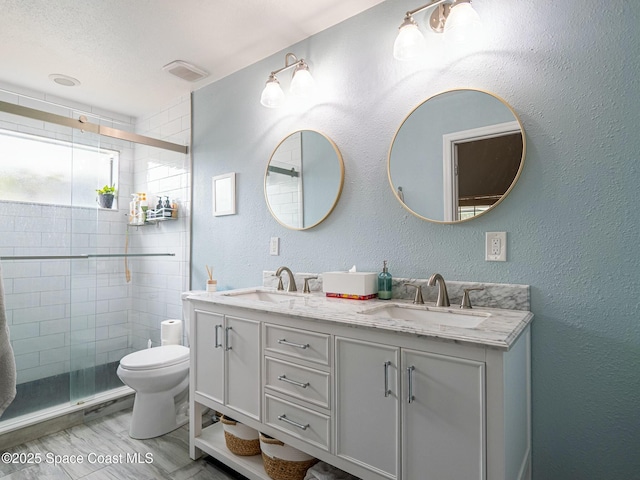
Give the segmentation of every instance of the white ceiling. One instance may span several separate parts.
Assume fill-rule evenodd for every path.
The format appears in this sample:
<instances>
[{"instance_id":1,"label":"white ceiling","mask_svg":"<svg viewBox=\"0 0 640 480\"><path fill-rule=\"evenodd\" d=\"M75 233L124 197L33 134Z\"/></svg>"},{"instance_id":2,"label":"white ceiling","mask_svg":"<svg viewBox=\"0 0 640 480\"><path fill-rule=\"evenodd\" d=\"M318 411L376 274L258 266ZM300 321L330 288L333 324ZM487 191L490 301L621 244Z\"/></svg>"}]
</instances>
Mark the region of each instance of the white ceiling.
<instances>
[{"instance_id":1,"label":"white ceiling","mask_svg":"<svg viewBox=\"0 0 640 480\"><path fill-rule=\"evenodd\" d=\"M13 85L137 117L154 112L179 97L247 66L382 2L383 0L35 0L0 0L0 82ZM165 72L161 67L175 60L183 60L206 70L211 75L195 83L187 82ZM60 86L49 79L49 74L64 74L78 79L82 84L74 87Z\"/></svg>"}]
</instances>

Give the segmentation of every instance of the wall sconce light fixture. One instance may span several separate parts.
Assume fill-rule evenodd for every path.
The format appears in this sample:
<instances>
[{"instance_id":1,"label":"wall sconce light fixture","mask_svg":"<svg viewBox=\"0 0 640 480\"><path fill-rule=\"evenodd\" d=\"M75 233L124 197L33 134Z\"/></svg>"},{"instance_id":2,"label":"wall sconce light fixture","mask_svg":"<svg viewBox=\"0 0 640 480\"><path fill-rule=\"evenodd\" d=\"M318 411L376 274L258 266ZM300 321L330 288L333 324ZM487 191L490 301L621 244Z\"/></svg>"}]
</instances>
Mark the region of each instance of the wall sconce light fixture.
<instances>
[{"instance_id":1,"label":"wall sconce light fixture","mask_svg":"<svg viewBox=\"0 0 640 480\"><path fill-rule=\"evenodd\" d=\"M279 73L290 68L294 68L293 74L290 87L290 95L299 100L307 100L315 93L315 83L310 73L309 68L304 59L299 59L292 53L285 54L285 66L277 70L271 72L269 76L261 96L261 104L266 107L273 108L278 108L284 103L285 95L276 76Z\"/></svg>"},{"instance_id":2,"label":"wall sconce light fixture","mask_svg":"<svg viewBox=\"0 0 640 480\"><path fill-rule=\"evenodd\" d=\"M477 13L471 5L471 0L453 0L452 4L444 0L433 0L428 4L407 12L403 22L399 28L399 32L394 44L394 57L399 60L410 60L416 58L422 54L425 48L425 39L413 17L417 13L432 7L437 7L431 15L429 23L433 31L437 33L444 33L447 39L455 43L462 43L471 35L481 28L481 22Z\"/></svg>"}]
</instances>

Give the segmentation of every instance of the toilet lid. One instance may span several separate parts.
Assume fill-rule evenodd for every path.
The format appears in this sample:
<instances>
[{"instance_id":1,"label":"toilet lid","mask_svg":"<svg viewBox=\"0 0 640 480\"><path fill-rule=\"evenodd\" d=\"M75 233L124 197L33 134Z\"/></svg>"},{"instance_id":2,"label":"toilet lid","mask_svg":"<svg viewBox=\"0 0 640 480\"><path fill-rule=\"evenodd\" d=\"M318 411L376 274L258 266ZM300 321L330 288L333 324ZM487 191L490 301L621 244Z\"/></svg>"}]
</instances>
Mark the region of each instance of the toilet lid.
<instances>
[{"instance_id":1,"label":"toilet lid","mask_svg":"<svg viewBox=\"0 0 640 480\"><path fill-rule=\"evenodd\" d=\"M179 345L167 345L158 347L141 350L127 355L120 360L120 365L124 368L130 370L144 370L165 367L188 361L189 357L189 348Z\"/></svg>"}]
</instances>

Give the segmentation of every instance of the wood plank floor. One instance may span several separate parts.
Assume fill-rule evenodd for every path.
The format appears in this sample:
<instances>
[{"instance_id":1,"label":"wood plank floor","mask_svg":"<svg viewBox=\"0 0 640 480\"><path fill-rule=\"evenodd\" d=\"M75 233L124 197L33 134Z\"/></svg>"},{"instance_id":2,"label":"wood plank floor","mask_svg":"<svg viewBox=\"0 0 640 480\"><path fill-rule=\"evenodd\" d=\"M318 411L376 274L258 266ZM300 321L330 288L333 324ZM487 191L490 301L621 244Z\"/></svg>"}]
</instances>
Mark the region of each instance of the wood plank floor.
<instances>
[{"instance_id":1,"label":"wood plank floor","mask_svg":"<svg viewBox=\"0 0 640 480\"><path fill-rule=\"evenodd\" d=\"M14 447L3 453L0 463L0 480L104 480L155 480L160 479L183 480L236 480L245 478L219 464L203 459L193 461L189 457L188 429L186 425L164 436L147 440L136 440L129 437L128 430L132 410L126 410ZM7 461L7 453L14 457Z\"/></svg>"}]
</instances>

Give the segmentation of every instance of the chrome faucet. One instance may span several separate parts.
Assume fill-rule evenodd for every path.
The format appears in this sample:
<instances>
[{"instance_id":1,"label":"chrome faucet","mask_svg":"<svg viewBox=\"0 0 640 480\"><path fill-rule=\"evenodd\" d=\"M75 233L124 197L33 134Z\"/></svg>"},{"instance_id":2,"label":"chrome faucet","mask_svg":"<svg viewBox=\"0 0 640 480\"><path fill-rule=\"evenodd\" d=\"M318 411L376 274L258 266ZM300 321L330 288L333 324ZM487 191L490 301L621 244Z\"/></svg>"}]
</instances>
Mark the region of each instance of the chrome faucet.
<instances>
[{"instance_id":1,"label":"chrome faucet","mask_svg":"<svg viewBox=\"0 0 640 480\"><path fill-rule=\"evenodd\" d=\"M438 287L438 295L436 303L436 306L441 307L449 307L450 303L446 287L446 284L442 275L438 273L434 273L428 280L428 286L435 286L437 281Z\"/></svg>"},{"instance_id":2,"label":"chrome faucet","mask_svg":"<svg viewBox=\"0 0 640 480\"><path fill-rule=\"evenodd\" d=\"M293 273L291 271L288 267L282 266L276 271L275 276L277 276L279 280L278 283L277 290L281 291L284 290L281 275L283 271L287 272L289 277L289 281L287 289L287 292L297 292L297 289Z\"/></svg>"}]
</instances>

